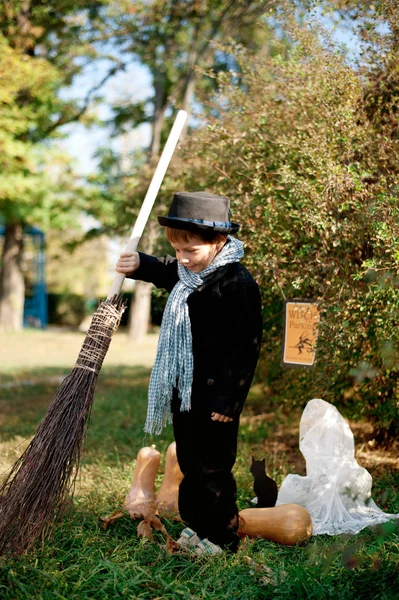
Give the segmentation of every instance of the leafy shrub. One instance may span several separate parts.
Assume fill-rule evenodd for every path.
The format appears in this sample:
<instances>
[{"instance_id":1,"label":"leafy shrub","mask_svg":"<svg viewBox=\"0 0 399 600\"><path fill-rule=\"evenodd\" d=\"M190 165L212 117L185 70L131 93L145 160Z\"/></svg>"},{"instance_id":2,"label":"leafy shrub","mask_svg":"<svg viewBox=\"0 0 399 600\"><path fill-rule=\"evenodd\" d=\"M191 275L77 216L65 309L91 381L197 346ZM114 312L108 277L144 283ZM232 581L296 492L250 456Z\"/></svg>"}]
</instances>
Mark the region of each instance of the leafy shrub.
<instances>
[{"instance_id":1,"label":"leafy shrub","mask_svg":"<svg viewBox=\"0 0 399 600\"><path fill-rule=\"evenodd\" d=\"M394 92L384 88L383 79L374 71L359 71L346 62L341 52L316 30L292 28L292 47L282 46L253 60L241 46L233 50L238 72L218 75L219 92L215 102L215 116L190 144L185 156L184 187L191 189L208 189L230 196L235 220L242 224L240 235L246 244L246 264L261 285L265 312L265 331L259 375L264 378L270 396L303 405L312 397L320 397L344 407L348 416L364 415L373 419L379 431L399 432L398 403L399 337L397 325L399 318L399 213L397 201L399 162L399 140ZM315 298L321 307L317 365L313 370L281 368L280 364L282 296ZM380 63L380 70L392 68L391 56L389 64Z\"/></svg>"},{"instance_id":2,"label":"leafy shrub","mask_svg":"<svg viewBox=\"0 0 399 600\"><path fill-rule=\"evenodd\" d=\"M77 327L83 319L85 315L85 298L77 294L66 292L62 294L48 294L48 307L49 323L62 326Z\"/></svg>"}]
</instances>

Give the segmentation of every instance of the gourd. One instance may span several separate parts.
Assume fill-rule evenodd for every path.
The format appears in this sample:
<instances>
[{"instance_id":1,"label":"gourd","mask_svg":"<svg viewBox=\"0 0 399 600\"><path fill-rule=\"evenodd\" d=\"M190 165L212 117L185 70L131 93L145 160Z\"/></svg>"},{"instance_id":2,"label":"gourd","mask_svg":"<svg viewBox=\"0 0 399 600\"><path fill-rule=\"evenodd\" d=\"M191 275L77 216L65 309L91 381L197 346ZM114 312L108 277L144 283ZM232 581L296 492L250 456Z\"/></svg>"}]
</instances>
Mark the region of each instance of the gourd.
<instances>
[{"instance_id":1,"label":"gourd","mask_svg":"<svg viewBox=\"0 0 399 600\"><path fill-rule=\"evenodd\" d=\"M239 528L238 532L240 536L259 537L280 543L286 545L294 545L308 540L312 534L312 523L311 518L307 510L302 506L295 504L283 504L275 507L265 508L253 508L245 509L239 512Z\"/></svg>"},{"instance_id":2,"label":"gourd","mask_svg":"<svg viewBox=\"0 0 399 600\"><path fill-rule=\"evenodd\" d=\"M157 513L162 516L176 516L178 513L178 499L179 485L183 478L183 474L180 469L177 459L176 448L176 443L174 442L169 445L166 455L165 471L162 483L156 495L156 499L158 506Z\"/></svg>"},{"instance_id":3,"label":"gourd","mask_svg":"<svg viewBox=\"0 0 399 600\"><path fill-rule=\"evenodd\" d=\"M155 510L156 506L154 488L155 477L159 466L161 455L153 446L149 447L144 447L139 450L134 471L132 485L125 499L124 504L132 518L145 518L151 515L155 515Z\"/></svg>"}]
</instances>

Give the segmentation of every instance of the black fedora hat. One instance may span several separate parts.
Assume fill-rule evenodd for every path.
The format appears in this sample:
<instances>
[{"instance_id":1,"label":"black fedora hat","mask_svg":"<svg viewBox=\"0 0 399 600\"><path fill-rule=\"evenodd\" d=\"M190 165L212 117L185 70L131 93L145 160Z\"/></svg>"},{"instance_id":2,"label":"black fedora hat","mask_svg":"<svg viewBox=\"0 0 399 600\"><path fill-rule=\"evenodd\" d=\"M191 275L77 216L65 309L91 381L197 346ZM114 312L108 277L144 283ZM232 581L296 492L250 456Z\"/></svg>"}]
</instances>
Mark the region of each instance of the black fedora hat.
<instances>
[{"instance_id":1,"label":"black fedora hat","mask_svg":"<svg viewBox=\"0 0 399 600\"><path fill-rule=\"evenodd\" d=\"M175 192L167 217L158 217L159 224L166 227L195 231L214 231L228 234L238 232L239 225L230 221L230 202L228 198L224 196L219 196L206 192Z\"/></svg>"}]
</instances>

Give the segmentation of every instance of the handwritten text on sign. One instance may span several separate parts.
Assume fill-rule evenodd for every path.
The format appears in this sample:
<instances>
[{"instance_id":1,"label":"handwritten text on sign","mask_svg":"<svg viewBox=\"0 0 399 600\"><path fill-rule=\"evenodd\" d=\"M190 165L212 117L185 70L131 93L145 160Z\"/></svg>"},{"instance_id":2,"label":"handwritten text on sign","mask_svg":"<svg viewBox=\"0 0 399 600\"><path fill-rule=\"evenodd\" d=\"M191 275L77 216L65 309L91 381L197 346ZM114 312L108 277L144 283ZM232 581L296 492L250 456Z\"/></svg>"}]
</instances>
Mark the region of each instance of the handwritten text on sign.
<instances>
[{"instance_id":1,"label":"handwritten text on sign","mask_svg":"<svg viewBox=\"0 0 399 600\"><path fill-rule=\"evenodd\" d=\"M317 333L320 314L317 304L310 301L287 301L285 307L285 328L283 358L283 363L293 365L312 366L315 361Z\"/></svg>"}]
</instances>

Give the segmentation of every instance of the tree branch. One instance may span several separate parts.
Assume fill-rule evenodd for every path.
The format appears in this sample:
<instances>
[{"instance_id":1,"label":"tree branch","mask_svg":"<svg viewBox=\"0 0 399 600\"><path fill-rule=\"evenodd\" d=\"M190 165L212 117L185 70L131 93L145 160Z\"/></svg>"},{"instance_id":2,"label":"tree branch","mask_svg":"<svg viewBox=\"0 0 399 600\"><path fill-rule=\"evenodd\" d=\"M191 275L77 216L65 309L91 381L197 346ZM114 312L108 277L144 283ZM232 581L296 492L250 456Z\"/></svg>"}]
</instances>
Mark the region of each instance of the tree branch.
<instances>
[{"instance_id":1,"label":"tree branch","mask_svg":"<svg viewBox=\"0 0 399 600\"><path fill-rule=\"evenodd\" d=\"M43 137L46 137L59 127L72 122L79 120L81 116L85 113L92 100L93 95L112 77L119 71L125 69L125 63L120 63L115 66L105 75L101 81L88 91L85 98L83 102L83 106L72 115L69 116L65 115L61 116L58 120L49 126L43 133Z\"/></svg>"}]
</instances>

